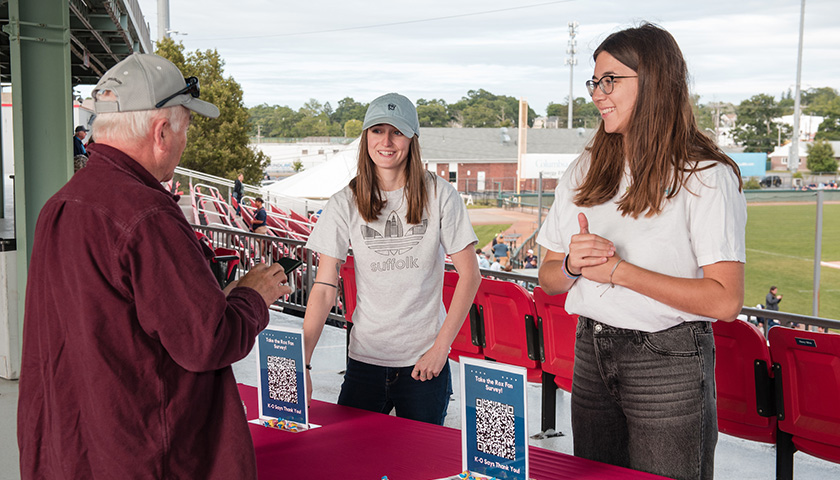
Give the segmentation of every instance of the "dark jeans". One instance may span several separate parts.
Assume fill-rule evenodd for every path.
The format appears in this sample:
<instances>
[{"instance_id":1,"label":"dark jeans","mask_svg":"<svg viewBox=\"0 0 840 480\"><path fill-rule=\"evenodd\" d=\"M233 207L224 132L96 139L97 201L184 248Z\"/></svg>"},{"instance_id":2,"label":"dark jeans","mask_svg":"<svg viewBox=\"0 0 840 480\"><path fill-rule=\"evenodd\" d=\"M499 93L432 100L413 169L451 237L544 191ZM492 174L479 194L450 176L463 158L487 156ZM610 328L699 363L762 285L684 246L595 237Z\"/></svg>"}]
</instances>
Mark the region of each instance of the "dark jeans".
<instances>
[{"instance_id":1,"label":"dark jeans","mask_svg":"<svg viewBox=\"0 0 840 480\"><path fill-rule=\"evenodd\" d=\"M233 194L233 198L235 198L237 203L235 210L236 215L241 216L241 203L242 195Z\"/></svg>"},{"instance_id":2,"label":"dark jeans","mask_svg":"<svg viewBox=\"0 0 840 480\"><path fill-rule=\"evenodd\" d=\"M709 322L688 322L657 333L648 333L611 327L581 316L577 328L571 411L575 456L678 479L712 479L717 435L714 365L715 358L713 332Z\"/></svg>"},{"instance_id":3,"label":"dark jeans","mask_svg":"<svg viewBox=\"0 0 840 480\"><path fill-rule=\"evenodd\" d=\"M348 364L338 400L338 404L386 414L395 408L397 416L439 425L443 425L448 408L449 398L452 391L450 370L448 361L438 376L431 380L421 382L410 377L415 366L401 367L382 367L348 359Z\"/></svg>"}]
</instances>

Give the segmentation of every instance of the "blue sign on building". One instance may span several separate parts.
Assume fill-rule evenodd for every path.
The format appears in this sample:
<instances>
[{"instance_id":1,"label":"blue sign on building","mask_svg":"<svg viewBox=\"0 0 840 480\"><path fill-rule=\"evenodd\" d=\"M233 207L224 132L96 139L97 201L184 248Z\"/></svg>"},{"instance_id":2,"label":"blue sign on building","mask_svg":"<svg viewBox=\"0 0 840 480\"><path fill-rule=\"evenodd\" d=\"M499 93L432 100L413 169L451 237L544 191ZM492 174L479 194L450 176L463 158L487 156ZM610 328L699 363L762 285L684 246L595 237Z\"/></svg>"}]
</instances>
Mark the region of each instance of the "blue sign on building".
<instances>
[{"instance_id":1,"label":"blue sign on building","mask_svg":"<svg viewBox=\"0 0 840 480\"><path fill-rule=\"evenodd\" d=\"M760 180L766 173L767 153L728 153L727 155L734 160L739 167L743 178L756 177Z\"/></svg>"}]
</instances>

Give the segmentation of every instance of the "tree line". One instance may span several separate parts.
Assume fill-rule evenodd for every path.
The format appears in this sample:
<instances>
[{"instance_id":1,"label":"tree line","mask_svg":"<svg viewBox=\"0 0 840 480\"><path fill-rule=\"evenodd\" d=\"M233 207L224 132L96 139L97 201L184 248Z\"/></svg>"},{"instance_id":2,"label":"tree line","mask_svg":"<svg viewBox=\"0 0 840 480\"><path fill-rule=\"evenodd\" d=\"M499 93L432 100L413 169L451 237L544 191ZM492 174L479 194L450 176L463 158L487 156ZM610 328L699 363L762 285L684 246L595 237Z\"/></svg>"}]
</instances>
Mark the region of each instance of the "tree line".
<instances>
[{"instance_id":1,"label":"tree line","mask_svg":"<svg viewBox=\"0 0 840 480\"><path fill-rule=\"evenodd\" d=\"M780 117L793 114L795 101L791 91L784 92L778 101L771 95L759 94L743 101L736 107L731 104L712 106L737 115L737 119L733 134L735 140L749 152L771 152L781 136L782 141L792 136L792 127L777 121ZM800 101L802 114L821 116L825 118L819 126L815 140L840 140L840 97L837 90L829 87L802 90Z\"/></svg>"},{"instance_id":2,"label":"tree line","mask_svg":"<svg viewBox=\"0 0 840 480\"><path fill-rule=\"evenodd\" d=\"M778 121L780 117L794 114L795 100L791 91L784 92L778 101L771 95L759 94L743 101L736 107L730 104L712 105L714 109L737 114L737 119L732 132L734 140L743 147L745 152L756 152L771 153L777 145L792 137L793 133L791 125ZM811 172L837 172L838 166L834 151L828 141L840 140L840 97L837 90L829 87L807 89L801 92L800 107L802 114L824 117L816 132L814 144L808 144L808 154L806 166ZM706 111L701 114L707 118L710 112Z\"/></svg>"},{"instance_id":3,"label":"tree line","mask_svg":"<svg viewBox=\"0 0 840 480\"><path fill-rule=\"evenodd\" d=\"M217 105L221 113L218 118L212 119L197 115L193 115L187 134L188 140L180 162L181 166L208 174L232 179L242 172L246 183L258 184L263 177L263 173L270 163L270 158L250 146L249 129L249 113L243 102L243 89L232 77L224 75L224 61L216 50L186 52L183 43L168 39L157 41L155 53L173 62L186 77L195 76L200 79L200 98Z\"/></svg>"},{"instance_id":4,"label":"tree line","mask_svg":"<svg viewBox=\"0 0 840 480\"><path fill-rule=\"evenodd\" d=\"M340 100L337 107L312 99L296 111L286 106L264 104L249 108L244 105L242 88L232 77L224 75L224 61L216 50L186 52L182 43L167 39L157 43L156 53L169 59L181 69L185 76L195 75L201 79L201 98L216 104L222 113L218 119L195 117L189 127L187 147L182 157L181 166L232 179L240 172L244 174L246 183L258 183L271 159L250 145L250 138L259 134L263 137L359 136L367 105L348 97ZM779 117L793 113L794 101L792 92L783 93L778 101L769 94L758 94L735 105L731 103L699 103L699 95L693 97L695 115L701 131L714 132L716 121L722 115L733 113L737 115L732 137L749 152L772 152L779 139L790 139L791 127L778 121ZM510 96L496 95L483 89L469 91L459 100L451 104L442 99L418 99L416 103L421 127L497 128L517 126L519 121L519 100ZM820 141L840 140L840 96L834 87L809 88L801 94L802 113L825 117L815 138ZM572 127L596 128L601 115L589 97L574 98ZM836 171L831 146L818 142L810 148L815 157L824 158L827 165L814 164L812 171ZM567 128L568 99L548 105L546 115L558 117L559 128ZM527 113L527 124L532 127L537 115L530 106Z\"/></svg>"},{"instance_id":5,"label":"tree line","mask_svg":"<svg viewBox=\"0 0 840 480\"><path fill-rule=\"evenodd\" d=\"M361 127L368 104L359 102L351 97L344 97L334 109L329 102L322 103L312 98L296 111L287 106L263 104L249 108L251 136L297 138L313 136L336 136L357 137L361 132ZM483 89L469 91L458 101L451 104L442 99L417 99L416 106L421 127L491 128L516 127L519 123L519 100L510 96L496 95ZM592 102L586 98L578 97L573 104L573 127L595 128L600 120L600 114ZM566 128L568 120L567 116L568 100L561 103L549 103L547 110L548 116L558 116L560 128ZM527 123L530 128L538 116L529 105Z\"/></svg>"},{"instance_id":6,"label":"tree line","mask_svg":"<svg viewBox=\"0 0 840 480\"><path fill-rule=\"evenodd\" d=\"M328 102L322 104L317 99L311 99L296 111L286 106L262 104L249 109L252 136L275 137L341 136L354 137L361 133L361 127L368 104L359 102L351 97L346 97L338 102L336 109ZM450 104L442 99L417 99L416 105L421 127L512 127L519 124L519 102L515 97L495 95L483 89L469 91L460 101ZM527 121L530 126L537 116L533 109L529 108Z\"/></svg>"},{"instance_id":7,"label":"tree line","mask_svg":"<svg viewBox=\"0 0 840 480\"><path fill-rule=\"evenodd\" d=\"M338 107L334 109L329 102L322 104L313 98L297 111L285 106L262 104L249 109L252 136L273 137L341 136L354 137L359 134L367 105L348 97L338 101ZM698 125L704 131L714 131L717 119L724 115L734 113L737 119L733 133L735 140L749 152L771 152L780 137L784 140L790 137L792 128L778 121L781 116L793 114L794 105L793 94L789 91L782 94L779 101L769 94L758 94L738 104L712 102L700 105L698 94L692 97ZM483 89L469 91L457 102L449 104L443 99L418 99L416 103L421 127L514 127L518 125L518 100L513 97L495 95ZM805 90L801 95L802 113L826 117L820 127L817 140L840 140L840 98L836 89L824 87ZM574 100L572 127L597 128L601 115L590 98L579 97ZM559 128L568 128L568 98L562 102L547 105L547 117L558 117ZM532 126L537 115L529 108L527 125Z\"/></svg>"}]
</instances>

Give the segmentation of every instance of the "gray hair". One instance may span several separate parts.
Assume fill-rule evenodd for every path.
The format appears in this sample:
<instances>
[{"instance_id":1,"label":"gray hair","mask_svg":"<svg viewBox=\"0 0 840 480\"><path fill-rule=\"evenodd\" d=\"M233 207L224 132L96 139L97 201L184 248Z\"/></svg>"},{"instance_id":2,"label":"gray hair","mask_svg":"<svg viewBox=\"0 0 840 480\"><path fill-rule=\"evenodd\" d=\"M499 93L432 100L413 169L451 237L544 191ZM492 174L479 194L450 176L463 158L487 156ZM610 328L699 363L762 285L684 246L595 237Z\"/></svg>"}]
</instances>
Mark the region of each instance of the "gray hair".
<instances>
[{"instance_id":1,"label":"gray hair","mask_svg":"<svg viewBox=\"0 0 840 480\"><path fill-rule=\"evenodd\" d=\"M149 133L152 123L159 118L166 118L170 123L174 131L178 133L182 132L189 125L190 111L179 105L177 106L151 110L105 113L101 113L96 116L91 127L91 135L99 141L109 140L116 143L133 144L145 138ZM109 96L114 97L113 93L109 91L104 91L97 96L97 100L108 100Z\"/></svg>"}]
</instances>

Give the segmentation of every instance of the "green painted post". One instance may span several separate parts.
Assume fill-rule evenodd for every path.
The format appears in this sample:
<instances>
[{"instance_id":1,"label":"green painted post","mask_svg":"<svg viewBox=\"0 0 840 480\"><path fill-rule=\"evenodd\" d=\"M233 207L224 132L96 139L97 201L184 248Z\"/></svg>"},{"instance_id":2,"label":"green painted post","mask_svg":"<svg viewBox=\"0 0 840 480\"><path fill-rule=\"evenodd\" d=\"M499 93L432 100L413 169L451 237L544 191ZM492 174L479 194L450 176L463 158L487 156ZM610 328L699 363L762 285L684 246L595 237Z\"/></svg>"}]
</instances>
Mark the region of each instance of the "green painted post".
<instances>
[{"instance_id":1,"label":"green painted post","mask_svg":"<svg viewBox=\"0 0 840 480\"><path fill-rule=\"evenodd\" d=\"M10 40L12 81L13 131L15 158L15 208L17 249L18 301L18 314L22 333L26 280L35 225L39 212L50 196L65 184L72 174L72 99L69 16L67 0L9 0L9 23L5 28Z\"/></svg>"}]
</instances>

